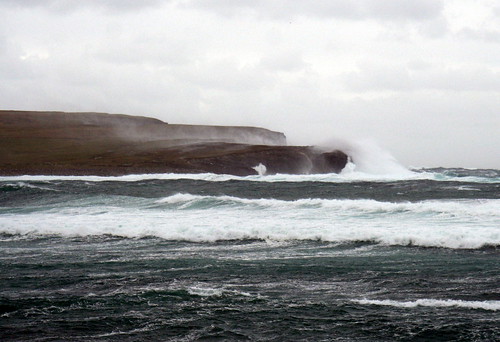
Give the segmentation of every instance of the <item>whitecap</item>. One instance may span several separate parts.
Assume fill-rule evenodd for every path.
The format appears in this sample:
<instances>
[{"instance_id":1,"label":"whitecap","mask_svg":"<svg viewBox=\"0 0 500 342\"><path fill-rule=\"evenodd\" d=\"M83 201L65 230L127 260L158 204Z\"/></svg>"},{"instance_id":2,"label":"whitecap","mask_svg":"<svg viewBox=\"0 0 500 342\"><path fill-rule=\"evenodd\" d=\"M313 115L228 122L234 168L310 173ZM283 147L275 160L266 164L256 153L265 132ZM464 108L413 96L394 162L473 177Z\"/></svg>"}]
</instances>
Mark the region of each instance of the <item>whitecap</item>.
<instances>
[{"instance_id":1,"label":"whitecap","mask_svg":"<svg viewBox=\"0 0 500 342\"><path fill-rule=\"evenodd\" d=\"M223 289L215 288L211 288L194 286L187 289L187 292L192 295L200 296L205 297L217 296L221 296L222 295L224 291Z\"/></svg>"},{"instance_id":2,"label":"whitecap","mask_svg":"<svg viewBox=\"0 0 500 342\"><path fill-rule=\"evenodd\" d=\"M27 213L5 213L0 216L0 233L12 235L50 235L69 236L110 235L134 238L149 236L178 241L206 242L232 240L294 241L315 240L338 243L347 243L363 241L385 245L393 245L456 248L477 248L500 245L500 235L499 224L500 200L429 201L396 203L371 200L303 199L288 201L273 199L251 199L228 196L209 196L186 194L176 194L159 200L143 200L120 206L105 203L97 206L74 206L54 208Z\"/></svg>"},{"instance_id":3,"label":"whitecap","mask_svg":"<svg viewBox=\"0 0 500 342\"><path fill-rule=\"evenodd\" d=\"M34 175L12 176L0 176L0 182L14 182L43 181L47 182L54 181L75 181L98 182L112 181L115 182L134 182L152 180L198 180L210 182L222 182L234 180L257 182L313 182L346 183L370 181L371 182L388 182L418 180L424 180L477 183L500 183L500 177L459 176L447 175L442 173L419 170L410 171L399 174L376 174L360 171L352 168L338 174L334 173L322 174L303 174L297 175L285 174L263 175L239 176L224 174L203 173L191 174L173 173L151 174L133 174L121 176L54 176Z\"/></svg>"},{"instance_id":4,"label":"whitecap","mask_svg":"<svg viewBox=\"0 0 500 342\"><path fill-rule=\"evenodd\" d=\"M500 301L474 301L454 300L448 299L444 300L432 299L420 299L413 301L380 300L361 299L352 301L363 305L372 305L389 306L405 308L426 307L454 307L472 309L479 309L493 311L500 310Z\"/></svg>"}]
</instances>

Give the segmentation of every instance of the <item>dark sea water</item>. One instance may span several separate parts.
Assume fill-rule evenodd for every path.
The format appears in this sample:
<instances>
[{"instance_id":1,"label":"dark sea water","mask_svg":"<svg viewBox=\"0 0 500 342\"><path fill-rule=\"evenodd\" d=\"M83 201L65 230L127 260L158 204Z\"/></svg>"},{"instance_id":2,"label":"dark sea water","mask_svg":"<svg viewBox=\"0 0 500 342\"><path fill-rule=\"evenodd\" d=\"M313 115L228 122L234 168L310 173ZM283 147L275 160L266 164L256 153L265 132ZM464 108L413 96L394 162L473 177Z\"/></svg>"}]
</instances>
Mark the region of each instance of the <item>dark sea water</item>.
<instances>
[{"instance_id":1,"label":"dark sea water","mask_svg":"<svg viewBox=\"0 0 500 342\"><path fill-rule=\"evenodd\" d=\"M145 175L117 177L0 177L0 341L496 341L500 340L500 170L429 169L388 176L375 176L353 172L341 175L277 176L238 177L211 175Z\"/></svg>"}]
</instances>

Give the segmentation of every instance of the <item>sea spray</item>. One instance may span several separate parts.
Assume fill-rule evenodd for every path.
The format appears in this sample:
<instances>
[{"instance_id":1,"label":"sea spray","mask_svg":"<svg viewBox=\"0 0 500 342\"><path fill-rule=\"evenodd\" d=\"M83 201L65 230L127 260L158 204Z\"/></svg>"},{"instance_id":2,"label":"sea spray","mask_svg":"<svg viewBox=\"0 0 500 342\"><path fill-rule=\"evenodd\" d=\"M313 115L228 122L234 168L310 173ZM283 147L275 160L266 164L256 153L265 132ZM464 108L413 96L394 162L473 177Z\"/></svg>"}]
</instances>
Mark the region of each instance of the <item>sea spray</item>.
<instances>
[{"instance_id":1,"label":"sea spray","mask_svg":"<svg viewBox=\"0 0 500 342\"><path fill-rule=\"evenodd\" d=\"M252 167L257 173L260 177L261 176L265 175L267 171L267 167L264 164L260 163L256 166Z\"/></svg>"},{"instance_id":2,"label":"sea spray","mask_svg":"<svg viewBox=\"0 0 500 342\"><path fill-rule=\"evenodd\" d=\"M367 174L391 176L408 176L413 173L398 162L390 152L379 145L376 141L369 139L351 140L334 139L320 145L324 148L330 149L334 148L344 151L350 157L349 162L343 172L345 174L355 171Z\"/></svg>"}]
</instances>

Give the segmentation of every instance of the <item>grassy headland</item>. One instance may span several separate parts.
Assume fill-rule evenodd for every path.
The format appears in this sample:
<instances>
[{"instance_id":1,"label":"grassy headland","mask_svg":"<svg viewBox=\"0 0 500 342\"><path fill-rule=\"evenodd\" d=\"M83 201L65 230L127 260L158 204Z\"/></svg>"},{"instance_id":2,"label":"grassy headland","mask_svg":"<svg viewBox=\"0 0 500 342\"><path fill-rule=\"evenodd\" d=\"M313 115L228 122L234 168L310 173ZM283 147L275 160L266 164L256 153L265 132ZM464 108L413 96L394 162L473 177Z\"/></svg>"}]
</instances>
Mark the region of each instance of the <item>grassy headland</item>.
<instances>
[{"instance_id":1,"label":"grassy headland","mask_svg":"<svg viewBox=\"0 0 500 342\"><path fill-rule=\"evenodd\" d=\"M206 172L245 175L257 174L253 168L261 163L266 166L268 174L281 173L293 174L339 172L347 163L347 156L341 151L325 152L309 146L286 146L285 136L281 133L253 127L172 125L153 118L95 113L34 112L1 110L0 115L0 175L117 175L147 173L197 173Z\"/></svg>"}]
</instances>

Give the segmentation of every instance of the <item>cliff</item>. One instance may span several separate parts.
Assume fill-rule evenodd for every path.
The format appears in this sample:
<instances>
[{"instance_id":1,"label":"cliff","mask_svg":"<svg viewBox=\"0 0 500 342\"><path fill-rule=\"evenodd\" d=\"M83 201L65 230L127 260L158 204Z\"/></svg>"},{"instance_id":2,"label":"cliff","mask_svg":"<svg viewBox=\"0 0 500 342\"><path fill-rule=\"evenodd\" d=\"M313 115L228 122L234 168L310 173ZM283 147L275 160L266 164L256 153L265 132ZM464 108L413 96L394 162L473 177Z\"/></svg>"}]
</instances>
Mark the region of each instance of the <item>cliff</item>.
<instances>
[{"instance_id":1,"label":"cliff","mask_svg":"<svg viewBox=\"0 0 500 342\"><path fill-rule=\"evenodd\" d=\"M21 129L32 137L53 137L71 139L99 140L105 134L109 137L120 140L142 142L164 140L215 141L219 142L270 145L286 145L286 138L284 134L266 129L254 127L192 125L169 124L157 119L146 117L117 114L93 113L38 112L32 111L10 111L0 110L0 124L4 134L17 135L16 130Z\"/></svg>"},{"instance_id":2,"label":"cliff","mask_svg":"<svg viewBox=\"0 0 500 342\"><path fill-rule=\"evenodd\" d=\"M207 172L246 175L256 174L254 167L260 164L266 165L267 173L313 173L340 172L347 162L347 156L339 151L321 151L313 147L303 146L286 146L285 134L261 128L251 127L181 125L168 124L152 118L113 114L11 111L0 111L0 174L7 175L33 174L90 175L117 175L137 173L194 173Z\"/></svg>"}]
</instances>

